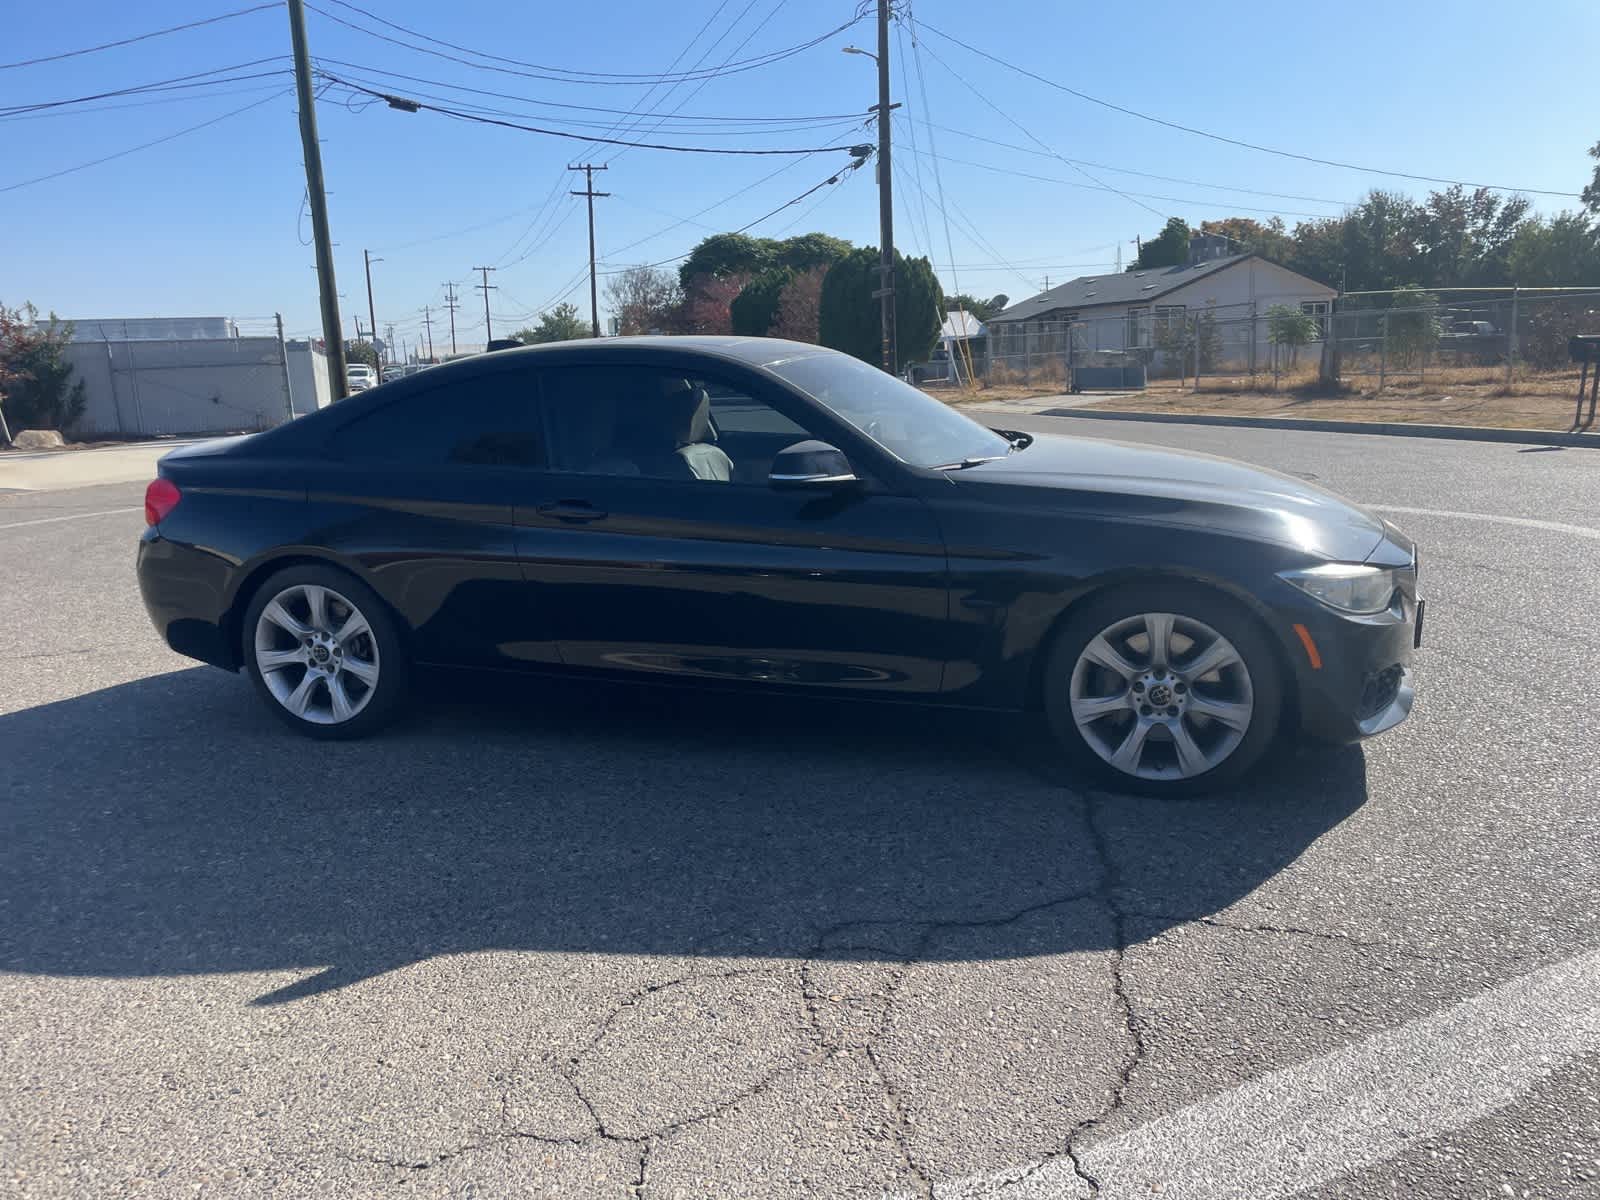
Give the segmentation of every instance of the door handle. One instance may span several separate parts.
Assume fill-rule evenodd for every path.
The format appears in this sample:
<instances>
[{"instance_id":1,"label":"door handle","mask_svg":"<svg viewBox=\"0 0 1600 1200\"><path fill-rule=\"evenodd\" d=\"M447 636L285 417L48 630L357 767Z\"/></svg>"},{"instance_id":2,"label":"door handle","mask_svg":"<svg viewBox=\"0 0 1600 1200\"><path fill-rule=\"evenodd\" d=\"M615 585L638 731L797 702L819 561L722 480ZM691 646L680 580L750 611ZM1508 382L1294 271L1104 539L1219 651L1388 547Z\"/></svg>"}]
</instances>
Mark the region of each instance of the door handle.
<instances>
[{"instance_id":1,"label":"door handle","mask_svg":"<svg viewBox=\"0 0 1600 1200\"><path fill-rule=\"evenodd\" d=\"M583 501L564 500L540 505L534 510L541 516L571 523L581 523L604 519L608 514Z\"/></svg>"}]
</instances>

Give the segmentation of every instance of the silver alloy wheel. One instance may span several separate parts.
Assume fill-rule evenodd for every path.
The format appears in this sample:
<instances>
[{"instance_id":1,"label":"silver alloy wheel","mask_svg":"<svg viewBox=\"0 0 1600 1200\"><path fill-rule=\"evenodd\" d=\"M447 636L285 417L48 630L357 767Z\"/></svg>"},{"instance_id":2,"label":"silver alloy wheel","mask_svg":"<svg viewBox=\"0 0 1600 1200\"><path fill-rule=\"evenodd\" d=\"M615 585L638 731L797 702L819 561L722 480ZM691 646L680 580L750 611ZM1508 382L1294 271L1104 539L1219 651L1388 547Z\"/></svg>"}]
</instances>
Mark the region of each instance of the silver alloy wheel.
<instances>
[{"instance_id":1,"label":"silver alloy wheel","mask_svg":"<svg viewBox=\"0 0 1600 1200\"><path fill-rule=\"evenodd\" d=\"M1188 779L1216 768L1236 750L1250 727L1254 696L1249 671L1236 648L1206 623L1173 613L1143 613L1116 621L1088 642L1074 666L1069 692L1072 717L1079 732L1095 753L1119 772L1145 780Z\"/></svg>"},{"instance_id":2,"label":"silver alloy wheel","mask_svg":"<svg viewBox=\"0 0 1600 1200\"><path fill-rule=\"evenodd\" d=\"M379 680L379 653L376 639L366 618L348 598L329 588L310 583L292 585L279 592L262 610L254 633L255 661L262 679L275 699L296 717L316 724L337 725L356 717L371 701Z\"/></svg>"}]
</instances>

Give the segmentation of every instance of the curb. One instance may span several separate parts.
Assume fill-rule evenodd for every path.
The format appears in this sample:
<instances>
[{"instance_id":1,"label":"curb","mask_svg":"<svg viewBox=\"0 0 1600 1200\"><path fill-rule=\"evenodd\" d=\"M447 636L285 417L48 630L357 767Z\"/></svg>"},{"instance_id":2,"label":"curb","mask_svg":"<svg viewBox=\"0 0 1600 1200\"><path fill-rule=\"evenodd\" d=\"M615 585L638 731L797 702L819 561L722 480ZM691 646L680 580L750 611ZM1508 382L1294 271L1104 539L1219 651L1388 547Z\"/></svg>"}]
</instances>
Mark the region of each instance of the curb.
<instances>
[{"instance_id":1,"label":"curb","mask_svg":"<svg viewBox=\"0 0 1600 1200\"><path fill-rule=\"evenodd\" d=\"M1036 415L1167 424L1176 424L1432 438L1487 442L1577 447L1600 447L1600 433L1568 433L1539 430L1471 427L1395 422L1374 422L1292 418L1137 412L1080 408L1041 409Z\"/></svg>"}]
</instances>

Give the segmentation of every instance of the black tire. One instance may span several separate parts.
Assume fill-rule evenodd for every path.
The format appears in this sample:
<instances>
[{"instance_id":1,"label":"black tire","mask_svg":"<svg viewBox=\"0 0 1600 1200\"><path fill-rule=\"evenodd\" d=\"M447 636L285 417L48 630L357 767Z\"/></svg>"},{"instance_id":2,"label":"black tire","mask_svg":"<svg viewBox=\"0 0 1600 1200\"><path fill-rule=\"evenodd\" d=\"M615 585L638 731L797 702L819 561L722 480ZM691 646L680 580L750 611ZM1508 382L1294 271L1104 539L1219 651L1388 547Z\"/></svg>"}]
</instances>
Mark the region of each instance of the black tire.
<instances>
[{"instance_id":1,"label":"black tire","mask_svg":"<svg viewBox=\"0 0 1600 1200\"><path fill-rule=\"evenodd\" d=\"M1118 587L1092 597L1070 616L1047 652L1043 690L1045 713L1055 737L1074 768L1112 790L1162 797L1178 797L1205 793L1236 782L1246 775L1275 744L1283 708L1283 683L1280 664L1260 623L1236 602L1208 588L1180 582L1156 581ZM1231 643L1246 673L1252 704L1248 725L1239 741L1218 764L1203 772L1178 778L1145 778L1118 769L1091 746L1073 716L1071 689L1073 674L1088 645L1103 632L1143 613L1166 613L1202 623ZM1111 734L1119 732L1118 715L1111 715Z\"/></svg>"},{"instance_id":2,"label":"black tire","mask_svg":"<svg viewBox=\"0 0 1600 1200\"><path fill-rule=\"evenodd\" d=\"M297 564L274 573L258 585L247 606L241 628L241 649L244 665L264 702L284 723L301 735L322 740L346 740L367 736L393 721L402 711L409 694L410 660L394 616L376 593L353 575L337 568L312 564ZM336 614L346 614L346 603L360 612L367 629L351 641L376 667L376 682L367 689L354 672L349 672L350 684L339 683L342 696L359 689L359 711L341 721L330 711L328 719L319 721L297 715L280 699L263 674L257 652L257 630L266 607L289 590L308 587L325 589L333 595L328 606ZM273 675L284 675L294 682L304 679L304 668L289 667ZM321 693L332 710L332 681L321 683ZM283 631L285 650L292 650L295 638Z\"/></svg>"}]
</instances>

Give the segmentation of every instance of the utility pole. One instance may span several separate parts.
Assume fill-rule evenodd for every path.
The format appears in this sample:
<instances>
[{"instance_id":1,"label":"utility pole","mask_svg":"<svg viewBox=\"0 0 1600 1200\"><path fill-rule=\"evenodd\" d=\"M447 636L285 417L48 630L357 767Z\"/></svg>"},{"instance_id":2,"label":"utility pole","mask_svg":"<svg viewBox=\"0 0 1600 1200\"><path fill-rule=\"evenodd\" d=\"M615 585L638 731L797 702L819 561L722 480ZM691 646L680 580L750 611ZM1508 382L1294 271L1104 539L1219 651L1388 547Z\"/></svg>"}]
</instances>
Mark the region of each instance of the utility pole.
<instances>
[{"instance_id":1,"label":"utility pole","mask_svg":"<svg viewBox=\"0 0 1600 1200\"><path fill-rule=\"evenodd\" d=\"M444 285L447 292L446 308L449 312L450 336L451 351L452 355L457 352L455 318L455 313L458 307L458 302L455 296L455 284L451 282Z\"/></svg>"},{"instance_id":2,"label":"utility pole","mask_svg":"<svg viewBox=\"0 0 1600 1200\"><path fill-rule=\"evenodd\" d=\"M433 348L431 332L431 309L428 305L423 308L426 334L427 357L431 359L433 356Z\"/></svg>"},{"instance_id":3,"label":"utility pole","mask_svg":"<svg viewBox=\"0 0 1600 1200\"><path fill-rule=\"evenodd\" d=\"M283 372L285 399L288 419L293 421L295 414L292 385L287 355L283 324L281 313L275 313L276 328L280 362L280 366Z\"/></svg>"},{"instance_id":4,"label":"utility pole","mask_svg":"<svg viewBox=\"0 0 1600 1200\"><path fill-rule=\"evenodd\" d=\"M492 340L492 328L490 316L489 291L498 289L487 283L487 274L497 268L485 266L476 266L471 269L481 272L482 281L478 288L483 292L486 332L485 349Z\"/></svg>"},{"instance_id":5,"label":"utility pole","mask_svg":"<svg viewBox=\"0 0 1600 1200\"><path fill-rule=\"evenodd\" d=\"M325 189L316 121L303 0L288 0L287 6L291 33L308 205L311 213L319 287L322 323L331 395L335 402L348 394L347 373L331 246Z\"/></svg>"},{"instance_id":6,"label":"utility pole","mask_svg":"<svg viewBox=\"0 0 1600 1200\"><path fill-rule=\"evenodd\" d=\"M367 290L369 305L369 328L374 341L376 337L376 325L371 276L371 266L373 261L382 261L382 258L374 260L371 256L370 251L363 249Z\"/></svg>"},{"instance_id":7,"label":"utility pole","mask_svg":"<svg viewBox=\"0 0 1600 1200\"><path fill-rule=\"evenodd\" d=\"M386 325L386 342L385 349L390 362L396 361L395 349L394 328L392 322Z\"/></svg>"},{"instance_id":8,"label":"utility pole","mask_svg":"<svg viewBox=\"0 0 1600 1200\"><path fill-rule=\"evenodd\" d=\"M584 165L569 165L569 170L575 171L582 170L586 176L586 188L583 192L574 191L570 194L587 197L588 215L589 253L592 337L600 338L600 327L598 317L594 213L593 200L598 197L608 197L611 193L598 193L593 190L593 172L597 170L604 171L607 166Z\"/></svg>"},{"instance_id":9,"label":"utility pole","mask_svg":"<svg viewBox=\"0 0 1600 1200\"><path fill-rule=\"evenodd\" d=\"M896 374L897 354L891 147L891 126L889 38L890 0L877 0L877 37L878 103L876 107L878 124L878 176L880 219L880 267L881 330L883 367L891 375Z\"/></svg>"}]
</instances>

